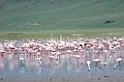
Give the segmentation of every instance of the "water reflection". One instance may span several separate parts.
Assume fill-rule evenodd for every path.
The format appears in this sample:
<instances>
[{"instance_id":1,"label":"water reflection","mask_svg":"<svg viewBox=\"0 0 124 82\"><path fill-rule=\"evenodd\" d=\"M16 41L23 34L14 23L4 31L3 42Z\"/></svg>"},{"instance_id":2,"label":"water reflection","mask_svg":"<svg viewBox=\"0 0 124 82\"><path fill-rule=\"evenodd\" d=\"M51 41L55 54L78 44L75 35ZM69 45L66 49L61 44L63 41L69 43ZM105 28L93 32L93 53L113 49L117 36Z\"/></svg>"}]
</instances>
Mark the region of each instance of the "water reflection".
<instances>
[{"instance_id":1,"label":"water reflection","mask_svg":"<svg viewBox=\"0 0 124 82\"><path fill-rule=\"evenodd\" d=\"M0 63L0 69L3 69L5 65L3 60L1 60Z\"/></svg>"}]
</instances>

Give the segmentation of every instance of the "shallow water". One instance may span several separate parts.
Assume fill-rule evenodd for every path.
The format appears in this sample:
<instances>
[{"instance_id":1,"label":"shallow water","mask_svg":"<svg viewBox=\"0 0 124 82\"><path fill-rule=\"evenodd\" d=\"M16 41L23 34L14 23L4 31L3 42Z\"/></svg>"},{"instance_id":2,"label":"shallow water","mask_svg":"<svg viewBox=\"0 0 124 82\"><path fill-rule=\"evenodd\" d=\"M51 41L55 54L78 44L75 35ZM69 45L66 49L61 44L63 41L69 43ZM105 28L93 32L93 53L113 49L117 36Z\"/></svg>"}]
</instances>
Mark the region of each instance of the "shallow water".
<instances>
[{"instance_id":1,"label":"shallow water","mask_svg":"<svg viewBox=\"0 0 124 82\"><path fill-rule=\"evenodd\" d=\"M90 78L107 77L117 77L119 78L124 77L124 61L121 62L121 66L117 65L117 67L115 71L114 68L113 68L116 62L116 59L119 57L117 56L119 55L115 54L110 58L101 58L100 57L101 61L95 68L95 63L93 62L92 61L90 67L91 69L89 72L86 62L88 60L92 60L92 58L82 58L78 60L79 59L71 58L62 58L56 62L59 64L57 65L55 60L51 63L49 59L45 57L43 59L42 57L41 66L39 64L37 60L35 59L25 59L24 62L25 65L23 66L20 60L17 58L7 59L9 58L0 59L0 77L22 76L26 76L39 77L61 77L59 78L64 77L81 76L81 77ZM106 63L106 66L103 64Z\"/></svg>"}]
</instances>

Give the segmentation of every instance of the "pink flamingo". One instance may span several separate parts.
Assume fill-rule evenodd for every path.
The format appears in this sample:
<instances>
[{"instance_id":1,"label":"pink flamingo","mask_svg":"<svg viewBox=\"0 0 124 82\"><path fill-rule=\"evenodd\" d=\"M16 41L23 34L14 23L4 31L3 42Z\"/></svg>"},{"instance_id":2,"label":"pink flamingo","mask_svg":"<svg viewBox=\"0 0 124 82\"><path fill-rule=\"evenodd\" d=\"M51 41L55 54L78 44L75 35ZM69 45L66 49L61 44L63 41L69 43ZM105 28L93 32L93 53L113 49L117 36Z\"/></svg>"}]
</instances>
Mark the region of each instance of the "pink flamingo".
<instances>
[{"instance_id":1,"label":"pink flamingo","mask_svg":"<svg viewBox=\"0 0 124 82\"><path fill-rule=\"evenodd\" d=\"M97 63L100 63L100 59L95 59L92 61L96 63L95 67L97 67Z\"/></svg>"},{"instance_id":2,"label":"pink flamingo","mask_svg":"<svg viewBox=\"0 0 124 82\"><path fill-rule=\"evenodd\" d=\"M67 50L68 55L69 53L69 58L70 58L72 51L71 50Z\"/></svg>"},{"instance_id":3,"label":"pink flamingo","mask_svg":"<svg viewBox=\"0 0 124 82\"><path fill-rule=\"evenodd\" d=\"M60 59L61 53L60 52L56 52L57 58L58 59Z\"/></svg>"},{"instance_id":4,"label":"pink flamingo","mask_svg":"<svg viewBox=\"0 0 124 82\"><path fill-rule=\"evenodd\" d=\"M73 57L77 59L79 61L80 58L81 60L81 56L79 55L73 55ZM81 61L80 65L84 64L82 63Z\"/></svg>"},{"instance_id":5,"label":"pink flamingo","mask_svg":"<svg viewBox=\"0 0 124 82\"><path fill-rule=\"evenodd\" d=\"M120 63L122 60L122 58L118 58L117 60L116 58L116 64L114 65L114 69L115 71L116 67L118 63L120 67Z\"/></svg>"},{"instance_id":6,"label":"pink flamingo","mask_svg":"<svg viewBox=\"0 0 124 82\"><path fill-rule=\"evenodd\" d=\"M55 61L56 59L56 65L55 63L56 67L58 65L57 58L54 57L56 56L49 56L49 58L52 65L54 59Z\"/></svg>"},{"instance_id":7,"label":"pink flamingo","mask_svg":"<svg viewBox=\"0 0 124 82\"><path fill-rule=\"evenodd\" d=\"M81 57L78 55L73 55L74 58L80 59Z\"/></svg>"}]
</instances>

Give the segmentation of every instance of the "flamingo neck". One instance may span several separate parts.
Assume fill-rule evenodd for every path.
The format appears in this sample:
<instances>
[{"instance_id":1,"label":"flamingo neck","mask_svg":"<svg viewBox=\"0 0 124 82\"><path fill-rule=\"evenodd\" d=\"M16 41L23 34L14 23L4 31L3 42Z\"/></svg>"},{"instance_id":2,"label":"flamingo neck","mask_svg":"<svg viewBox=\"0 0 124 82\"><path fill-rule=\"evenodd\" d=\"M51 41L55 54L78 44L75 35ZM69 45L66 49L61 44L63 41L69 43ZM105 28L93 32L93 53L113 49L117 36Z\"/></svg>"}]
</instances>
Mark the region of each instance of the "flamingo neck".
<instances>
[{"instance_id":1,"label":"flamingo neck","mask_svg":"<svg viewBox=\"0 0 124 82\"><path fill-rule=\"evenodd\" d=\"M90 61L87 61L88 69L90 72Z\"/></svg>"},{"instance_id":2,"label":"flamingo neck","mask_svg":"<svg viewBox=\"0 0 124 82\"><path fill-rule=\"evenodd\" d=\"M90 65L88 65L88 69L90 72Z\"/></svg>"},{"instance_id":3,"label":"flamingo neck","mask_svg":"<svg viewBox=\"0 0 124 82\"><path fill-rule=\"evenodd\" d=\"M116 69L117 63L114 65L114 69Z\"/></svg>"}]
</instances>

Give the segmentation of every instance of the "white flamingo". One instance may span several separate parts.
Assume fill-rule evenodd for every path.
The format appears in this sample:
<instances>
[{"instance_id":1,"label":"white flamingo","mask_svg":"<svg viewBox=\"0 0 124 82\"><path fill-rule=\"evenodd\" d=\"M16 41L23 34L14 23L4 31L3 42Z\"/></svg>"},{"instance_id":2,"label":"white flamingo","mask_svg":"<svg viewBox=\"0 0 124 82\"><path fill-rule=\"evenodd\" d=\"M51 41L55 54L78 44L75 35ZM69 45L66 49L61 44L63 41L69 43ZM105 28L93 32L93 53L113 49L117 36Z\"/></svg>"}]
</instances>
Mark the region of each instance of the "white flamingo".
<instances>
[{"instance_id":1,"label":"white flamingo","mask_svg":"<svg viewBox=\"0 0 124 82\"><path fill-rule=\"evenodd\" d=\"M24 58L22 57L19 58L21 62L22 67L23 66L25 66L24 62Z\"/></svg>"},{"instance_id":2,"label":"white flamingo","mask_svg":"<svg viewBox=\"0 0 124 82\"><path fill-rule=\"evenodd\" d=\"M42 61L41 63L42 58L40 57L37 58L37 60L40 67L41 65Z\"/></svg>"},{"instance_id":3,"label":"white flamingo","mask_svg":"<svg viewBox=\"0 0 124 82\"><path fill-rule=\"evenodd\" d=\"M117 60L116 58L116 64L114 65L114 69L115 71L116 67L118 63L120 67L120 63L122 60L122 58L118 58Z\"/></svg>"},{"instance_id":4,"label":"white flamingo","mask_svg":"<svg viewBox=\"0 0 124 82\"><path fill-rule=\"evenodd\" d=\"M88 61L86 62L88 67L88 71L90 71L90 63L92 62Z\"/></svg>"}]
</instances>

